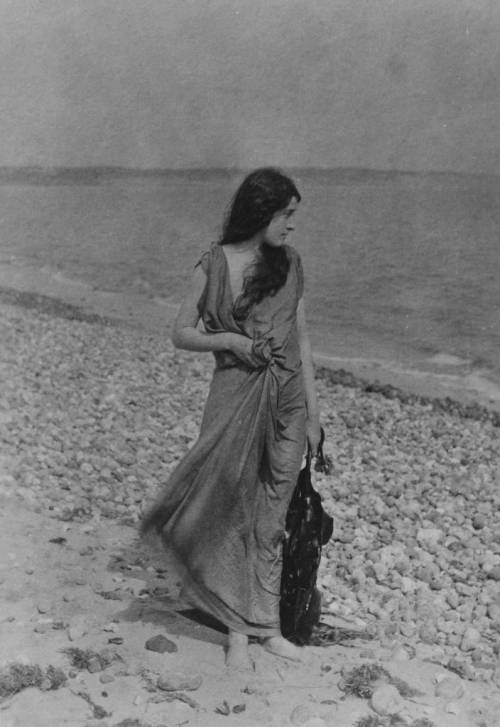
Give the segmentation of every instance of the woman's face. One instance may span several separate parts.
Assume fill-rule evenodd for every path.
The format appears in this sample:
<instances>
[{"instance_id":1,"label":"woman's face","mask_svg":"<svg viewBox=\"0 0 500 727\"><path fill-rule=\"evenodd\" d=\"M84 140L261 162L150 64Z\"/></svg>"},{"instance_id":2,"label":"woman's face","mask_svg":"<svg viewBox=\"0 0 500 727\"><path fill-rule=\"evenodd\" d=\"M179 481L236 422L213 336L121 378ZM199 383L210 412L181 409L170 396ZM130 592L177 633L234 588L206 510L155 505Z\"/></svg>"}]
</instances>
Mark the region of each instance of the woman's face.
<instances>
[{"instance_id":1,"label":"woman's face","mask_svg":"<svg viewBox=\"0 0 500 727\"><path fill-rule=\"evenodd\" d=\"M295 229L293 222L293 215L298 206L298 200L294 197L284 209L278 211L273 217L267 228L263 231L264 241L271 246L278 247L284 244L289 233Z\"/></svg>"}]
</instances>

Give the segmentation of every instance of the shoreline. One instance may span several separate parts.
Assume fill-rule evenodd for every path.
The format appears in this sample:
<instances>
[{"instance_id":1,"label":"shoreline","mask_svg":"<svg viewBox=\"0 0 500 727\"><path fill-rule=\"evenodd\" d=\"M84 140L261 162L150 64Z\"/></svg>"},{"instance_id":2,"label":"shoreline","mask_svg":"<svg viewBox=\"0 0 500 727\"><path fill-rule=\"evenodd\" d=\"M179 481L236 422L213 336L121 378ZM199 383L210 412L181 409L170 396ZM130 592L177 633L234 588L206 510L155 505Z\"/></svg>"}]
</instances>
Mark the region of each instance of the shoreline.
<instances>
[{"instance_id":1,"label":"shoreline","mask_svg":"<svg viewBox=\"0 0 500 727\"><path fill-rule=\"evenodd\" d=\"M339 356L317 350L313 344L313 356L319 377L347 386L386 393L388 397L406 399L411 396L425 403L440 401L455 402L478 418L500 419L500 384L488 377L488 371L472 367L465 361L444 355L435 356L419 369L390 360L365 358L347 355ZM65 317L87 320L103 320L146 330L157 335L170 337L170 329L179 306L165 299L132 292L125 293L99 290L82 281L68 278L47 266L40 268L17 262L0 260L0 302L44 310L50 314L57 314L57 308L66 309ZM485 416L483 409L489 411L491 416Z\"/></svg>"}]
</instances>

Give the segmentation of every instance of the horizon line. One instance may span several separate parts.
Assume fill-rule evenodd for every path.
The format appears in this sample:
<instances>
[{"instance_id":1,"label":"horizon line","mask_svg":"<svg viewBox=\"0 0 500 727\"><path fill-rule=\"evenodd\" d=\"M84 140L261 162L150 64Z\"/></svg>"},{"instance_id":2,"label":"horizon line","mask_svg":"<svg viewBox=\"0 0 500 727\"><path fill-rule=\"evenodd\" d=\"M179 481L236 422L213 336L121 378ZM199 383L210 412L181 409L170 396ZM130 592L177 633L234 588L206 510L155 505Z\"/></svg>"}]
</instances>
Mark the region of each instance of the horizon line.
<instances>
[{"instance_id":1,"label":"horizon line","mask_svg":"<svg viewBox=\"0 0 500 727\"><path fill-rule=\"evenodd\" d=\"M210 166L164 167L134 167L119 165L95 165L77 166L28 164L26 165L0 165L0 175L9 174L25 174L54 175L68 173L120 174L139 175L149 175L203 173L216 173L230 175L244 174L260 167L254 166L250 167ZM366 167L360 166L328 166L268 165L294 173L334 173L393 175L436 175L490 177L500 177L500 172L484 172L443 169L418 170L412 169Z\"/></svg>"}]
</instances>

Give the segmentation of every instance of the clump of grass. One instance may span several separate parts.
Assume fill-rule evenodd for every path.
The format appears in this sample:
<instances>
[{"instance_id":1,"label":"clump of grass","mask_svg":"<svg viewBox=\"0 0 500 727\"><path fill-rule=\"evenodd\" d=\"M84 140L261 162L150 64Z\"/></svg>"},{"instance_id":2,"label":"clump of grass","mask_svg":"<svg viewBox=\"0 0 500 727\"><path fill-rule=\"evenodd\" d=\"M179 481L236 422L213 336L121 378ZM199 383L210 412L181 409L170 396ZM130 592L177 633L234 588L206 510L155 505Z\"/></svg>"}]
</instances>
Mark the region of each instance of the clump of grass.
<instances>
[{"instance_id":1,"label":"clump of grass","mask_svg":"<svg viewBox=\"0 0 500 727\"><path fill-rule=\"evenodd\" d=\"M137 719L126 718L113 726L115 727L153 727L149 723L147 724Z\"/></svg>"},{"instance_id":2,"label":"clump of grass","mask_svg":"<svg viewBox=\"0 0 500 727\"><path fill-rule=\"evenodd\" d=\"M46 670L44 680L42 684L42 687L46 688L47 680L49 685L48 690L53 690L57 689L62 686L66 683L67 679L66 675L62 669L49 665Z\"/></svg>"},{"instance_id":3,"label":"clump of grass","mask_svg":"<svg viewBox=\"0 0 500 727\"><path fill-rule=\"evenodd\" d=\"M339 686L346 694L368 699L371 697L378 682L384 682L395 686L403 698L414 697L421 694L418 690L412 687L401 679L394 677L383 667L377 664L372 664L366 663L354 668L344 676Z\"/></svg>"},{"instance_id":4,"label":"clump of grass","mask_svg":"<svg viewBox=\"0 0 500 727\"><path fill-rule=\"evenodd\" d=\"M380 681L388 682L391 677L388 671L378 664L365 663L353 669L345 674L340 685L340 687L346 694L368 699L372 696L376 683Z\"/></svg>"},{"instance_id":5,"label":"clump of grass","mask_svg":"<svg viewBox=\"0 0 500 727\"><path fill-rule=\"evenodd\" d=\"M389 683L396 687L402 697L407 698L412 698L418 696L422 696L423 694L421 691L413 687L403 680L400 679L389 674ZM425 725L421 726L425 727Z\"/></svg>"},{"instance_id":6,"label":"clump of grass","mask_svg":"<svg viewBox=\"0 0 500 727\"><path fill-rule=\"evenodd\" d=\"M356 722L356 727L408 727L408 726L405 720L397 715L392 715L388 717L383 717L376 715L367 715Z\"/></svg>"},{"instance_id":7,"label":"clump of grass","mask_svg":"<svg viewBox=\"0 0 500 727\"><path fill-rule=\"evenodd\" d=\"M38 665L24 664L15 662L5 667L0 670L0 700L9 697L29 687L36 687L45 691L57 689L66 682L66 676L62 670L51 665L44 670Z\"/></svg>"},{"instance_id":8,"label":"clump of grass","mask_svg":"<svg viewBox=\"0 0 500 727\"><path fill-rule=\"evenodd\" d=\"M92 657L95 653L90 650L83 650L76 647L69 647L71 648L64 649L64 653L69 657L71 666L79 670L87 669Z\"/></svg>"},{"instance_id":9,"label":"clump of grass","mask_svg":"<svg viewBox=\"0 0 500 727\"><path fill-rule=\"evenodd\" d=\"M3 669L0 675L0 697L4 698L20 691L25 688L33 686L39 686L43 679L43 672L39 665L27 665L18 663L14 663Z\"/></svg>"},{"instance_id":10,"label":"clump of grass","mask_svg":"<svg viewBox=\"0 0 500 727\"><path fill-rule=\"evenodd\" d=\"M88 693L84 690L76 691L71 690L73 694L80 697L86 701L91 707L94 718L101 720L112 715L109 713L102 707L94 702Z\"/></svg>"},{"instance_id":11,"label":"clump of grass","mask_svg":"<svg viewBox=\"0 0 500 727\"><path fill-rule=\"evenodd\" d=\"M108 649L98 652L88 649L84 650L77 647L70 647L62 651L70 658L71 666L79 670L84 670L89 668L89 665L97 659L102 669L107 668L114 660L118 658L117 655Z\"/></svg>"},{"instance_id":12,"label":"clump of grass","mask_svg":"<svg viewBox=\"0 0 500 727\"><path fill-rule=\"evenodd\" d=\"M367 716L360 718L356 723L355 727L436 727L435 723L426 718L418 718L410 723L406 722L403 718L398 715L383 716L375 715L367 715Z\"/></svg>"},{"instance_id":13,"label":"clump of grass","mask_svg":"<svg viewBox=\"0 0 500 727\"><path fill-rule=\"evenodd\" d=\"M376 716L372 715L369 715L362 717L355 723L355 727L380 727L380 722Z\"/></svg>"}]
</instances>

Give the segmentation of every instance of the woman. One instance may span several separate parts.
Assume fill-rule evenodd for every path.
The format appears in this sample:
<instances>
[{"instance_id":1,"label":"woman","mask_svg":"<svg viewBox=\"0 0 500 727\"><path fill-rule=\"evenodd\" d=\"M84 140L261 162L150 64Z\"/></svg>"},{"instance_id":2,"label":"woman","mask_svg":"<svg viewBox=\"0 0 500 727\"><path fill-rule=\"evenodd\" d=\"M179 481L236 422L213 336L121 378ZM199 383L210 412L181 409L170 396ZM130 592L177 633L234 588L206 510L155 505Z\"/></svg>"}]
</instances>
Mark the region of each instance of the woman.
<instances>
[{"instance_id":1,"label":"woman","mask_svg":"<svg viewBox=\"0 0 500 727\"><path fill-rule=\"evenodd\" d=\"M248 665L248 636L258 637L266 649L285 658L300 659L300 649L281 636L279 617L281 554L286 514L301 464L307 437L313 452L317 449L321 435L310 345L306 331L303 298L303 275L299 255L284 242L294 227L292 219L301 197L294 183L277 169L265 168L252 172L239 187L225 222L221 240L205 253L196 267L189 290L177 316L172 339L176 347L193 351L214 352L216 366L202 421L199 439L171 476L162 499L145 519L143 531L155 526L183 568L184 590L191 603L226 624L229 633L226 663L233 668Z\"/></svg>"}]
</instances>

